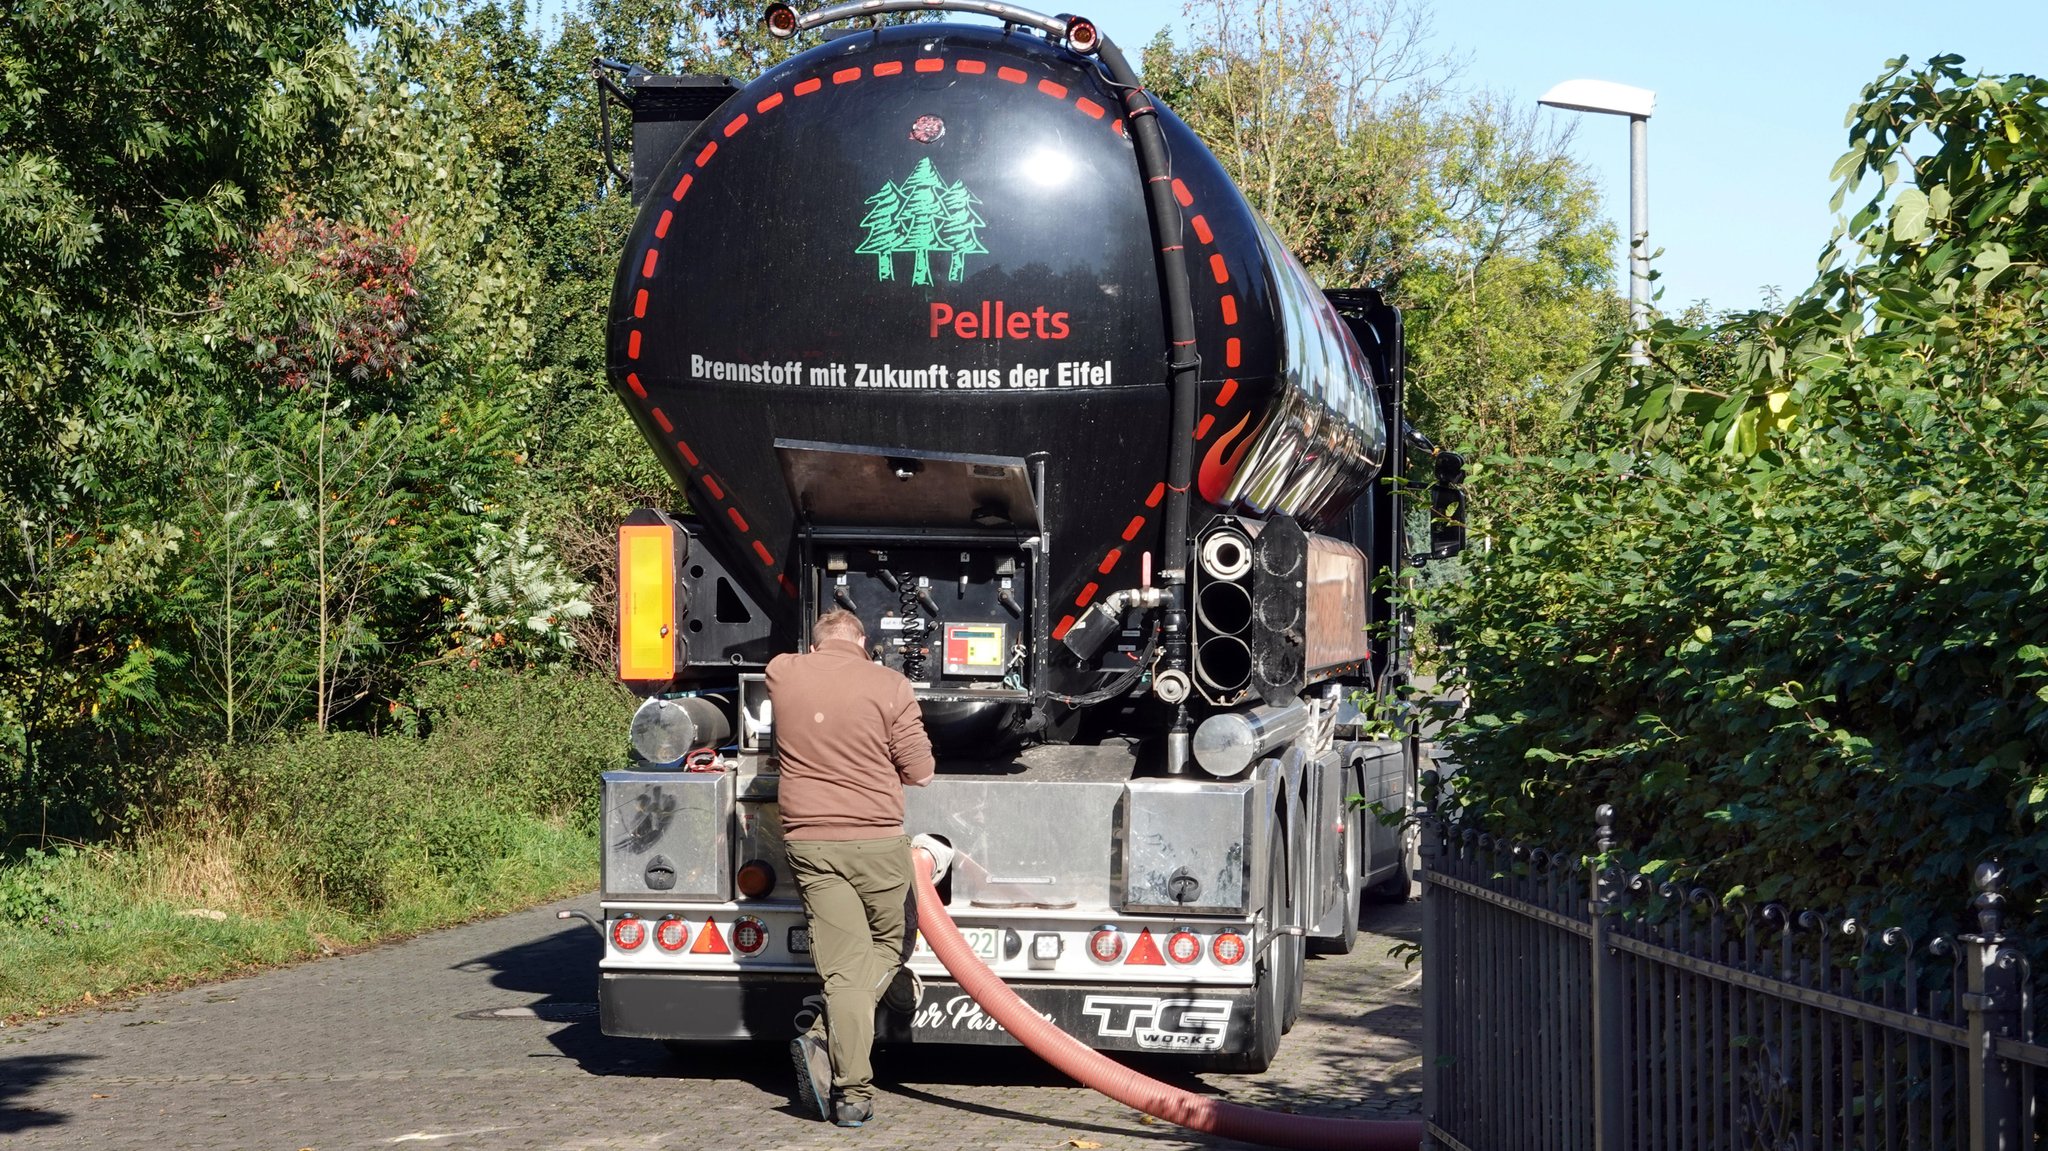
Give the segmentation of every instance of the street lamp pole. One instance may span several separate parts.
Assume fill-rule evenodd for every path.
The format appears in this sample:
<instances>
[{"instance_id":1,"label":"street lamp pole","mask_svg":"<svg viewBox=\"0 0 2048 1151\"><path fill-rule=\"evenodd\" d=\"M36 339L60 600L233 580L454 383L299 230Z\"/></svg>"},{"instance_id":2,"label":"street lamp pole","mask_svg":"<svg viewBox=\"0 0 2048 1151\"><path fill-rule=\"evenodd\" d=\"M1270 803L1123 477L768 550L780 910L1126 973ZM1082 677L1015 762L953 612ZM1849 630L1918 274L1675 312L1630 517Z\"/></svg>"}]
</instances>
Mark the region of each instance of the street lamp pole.
<instances>
[{"instance_id":1,"label":"street lamp pole","mask_svg":"<svg viewBox=\"0 0 2048 1151\"><path fill-rule=\"evenodd\" d=\"M1647 185L1647 127L1654 108L1654 91L1598 80L1571 80L1555 86L1539 98L1539 104L1567 110L1627 116L1630 123L1630 242L1629 269L1632 331L1636 334L1631 349L1631 365L1638 368L1648 363L1644 335L1649 323L1649 281Z\"/></svg>"}]
</instances>

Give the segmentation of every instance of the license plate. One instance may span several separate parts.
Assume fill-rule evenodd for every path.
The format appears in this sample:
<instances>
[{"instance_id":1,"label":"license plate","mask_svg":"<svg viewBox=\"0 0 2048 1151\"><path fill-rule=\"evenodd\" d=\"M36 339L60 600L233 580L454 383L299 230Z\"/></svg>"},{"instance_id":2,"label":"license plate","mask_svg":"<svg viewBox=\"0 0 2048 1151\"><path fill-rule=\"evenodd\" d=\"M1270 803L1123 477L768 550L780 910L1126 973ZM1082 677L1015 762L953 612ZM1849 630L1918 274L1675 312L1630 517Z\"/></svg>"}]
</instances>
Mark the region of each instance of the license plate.
<instances>
[{"instance_id":1,"label":"license plate","mask_svg":"<svg viewBox=\"0 0 2048 1151\"><path fill-rule=\"evenodd\" d=\"M999 942L999 929L986 927L966 927L959 931L976 956L987 962L993 962L998 958ZM921 931L917 934L913 955L929 957L934 954Z\"/></svg>"}]
</instances>

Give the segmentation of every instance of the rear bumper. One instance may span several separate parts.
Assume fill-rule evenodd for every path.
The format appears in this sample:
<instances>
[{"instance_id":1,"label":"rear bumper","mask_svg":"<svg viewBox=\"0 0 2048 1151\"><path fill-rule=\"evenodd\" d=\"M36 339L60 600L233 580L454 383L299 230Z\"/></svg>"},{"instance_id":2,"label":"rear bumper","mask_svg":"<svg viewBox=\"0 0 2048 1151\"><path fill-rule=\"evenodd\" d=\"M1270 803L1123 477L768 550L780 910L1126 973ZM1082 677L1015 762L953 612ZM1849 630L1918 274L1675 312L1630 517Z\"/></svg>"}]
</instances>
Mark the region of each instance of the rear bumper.
<instances>
[{"instance_id":1,"label":"rear bumper","mask_svg":"<svg viewBox=\"0 0 2048 1151\"><path fill-rule=\"evenodd\" d=\"M821 987L814 976L766 974L718 975L612 971L601 974L599 997L601 1026L606 1035L689 1041L786 1040L797 1034L797 1016L822 1007ZM1031 1007L1088 1046L1105 1050L1204 1053L1244 1050L1255 1036L1254 988L1139 985L1018 984L1012 987ZM954 983L928 979L923 1003L912 1017L877 1009L877 1040L890 1043L1014 1045L1018 1042Z\"/></svg>"}]
</instances>

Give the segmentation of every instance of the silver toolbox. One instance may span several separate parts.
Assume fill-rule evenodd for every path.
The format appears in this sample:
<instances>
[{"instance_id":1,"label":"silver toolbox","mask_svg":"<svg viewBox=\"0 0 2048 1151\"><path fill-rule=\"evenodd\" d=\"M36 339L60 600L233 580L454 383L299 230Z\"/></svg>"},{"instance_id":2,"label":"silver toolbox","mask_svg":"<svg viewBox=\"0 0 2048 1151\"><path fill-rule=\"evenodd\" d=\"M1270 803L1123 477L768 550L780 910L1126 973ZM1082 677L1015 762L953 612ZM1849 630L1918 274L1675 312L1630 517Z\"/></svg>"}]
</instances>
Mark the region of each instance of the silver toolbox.
<instances>
[{"instance_id":1,"label":"silver toolbox","mask_svg":"<svg viewBox=\"0 0 2048 1151\"><path fill-rule=\"evenodd\" d=\"M1120 904L1127 912L1242 914L1249 912L1248 865L1254 857L1263 861L1254 821L1255 793L1260 786L1255 779L1208 782L1184 779L1137 779L1126 782L1120 808L1121 839Z\"/></svg>"},{"instance_id":2,"label":"silver toolbox","mask_svg":"<svg viewBox=\"0 0 2048 1151\"><path fill-rule=\"evenodd\" d=\"M604 899L646 899L725 903L733 898L730 841L735 779L732 772L662 772L624 771L603 774L603 850L602 893Z\"/></svg>"}]
</instances>

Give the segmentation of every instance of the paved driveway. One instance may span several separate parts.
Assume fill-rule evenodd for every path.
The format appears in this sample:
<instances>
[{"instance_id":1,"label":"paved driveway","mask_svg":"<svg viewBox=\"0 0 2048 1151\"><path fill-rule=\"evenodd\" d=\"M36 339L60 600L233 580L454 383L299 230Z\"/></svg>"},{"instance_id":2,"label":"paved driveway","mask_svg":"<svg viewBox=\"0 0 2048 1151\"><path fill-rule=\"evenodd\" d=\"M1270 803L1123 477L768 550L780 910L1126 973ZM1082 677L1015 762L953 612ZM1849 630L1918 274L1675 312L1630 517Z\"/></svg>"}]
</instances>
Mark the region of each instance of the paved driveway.
<instances>
[{"instance_id":1,"label":"paved driveway","mask_svg":"<svg viewBox=\"0 0 2048 1151\"><path fill-rule=\"evenodd\" d=\"M761 1045L708 1049L679 1060L653 1042L609 1039L598 1033L593 1003L599 939L585 926L556 921L551 907L429 935L409 942L45 1022L0 1029L0 1146L11 1148L316 1148L545 1148L563 1151L836 1147L1165 1148L1239 1146L1162 1124L1066 1081L1020 1050L926 1047L878 1056L877 1120L861 1130L839 1130L795 1111L785 1051ZM1390 943L1417 937L1418 907L1369 908L1358 948L1347 958L1312 957L1303 1018L1266 1076L1191 1075L1162 1060L1135 1064L1170 1083L1256 1105L1328 1114L1405 1115L1419 1110L1419 985L1417 971L1386 955ZM556 906L595 906L589 897Z\"/></svg>"}]
</instances>

